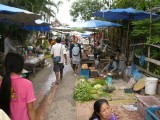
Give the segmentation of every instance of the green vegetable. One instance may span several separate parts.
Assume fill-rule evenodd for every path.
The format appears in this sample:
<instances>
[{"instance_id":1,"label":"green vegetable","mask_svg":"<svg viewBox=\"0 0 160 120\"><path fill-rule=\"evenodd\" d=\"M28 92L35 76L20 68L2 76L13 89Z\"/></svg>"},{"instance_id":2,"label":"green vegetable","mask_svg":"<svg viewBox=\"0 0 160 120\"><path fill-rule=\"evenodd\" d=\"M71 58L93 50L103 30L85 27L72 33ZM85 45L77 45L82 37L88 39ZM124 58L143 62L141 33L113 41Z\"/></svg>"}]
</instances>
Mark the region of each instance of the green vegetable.
<instances>
[{"instance_id":1,"label":"green vegetable","mask_svg":"<svg viewBox=\"0 0 160 120\"><path fill-rule=\"evenodd\" d=\"M75 88L73 95L73 98L77 100L78 101L83 101L81 102L85 101L88 101L92 99L91 92L90 92L92 88L91 84L85 80L80 80L82 81L79 81Z\"/></svg>"},{"instance_id":2,"label":"green vegetable","mask_svg":"<svg viewBox=\"0 0 160 120\"><path fill-rule=\"evenodd\" d=\"M102 87L100 84L96 84L95 86L94 84L94 88L98 90L103 88Z\"/></svg>"},{"instance_id":3,"label":"green vegetable","mask_svg":"<svg viewBox=\"0 0 160 120\"><path fill-rule=\"evenodd\" d=\"M92 94L96 94L98 91L95 89L91 89L90 92Z\"/></svg>"},{"instance_id":4,"label":"green vegetable","mask_svg":"<svg viewBox=\"0 0 160 120\"><path fill-rule=\"evenodd\" d=\"M100 98L100 95L98 94L92 94L92 96L91 94L92 98L96 100Z\"/></svg>"},{"instance_id":5,"label":"green vegetable","mask_svg":"<svg viewBox=\"0 0 160 120\"><path fill-rule=\"evenodd\" d=\"M104 93L102 88L103 86L101 85L106 85L105 80L97 80L93 83L88 82L86 78L82 77L84 78L81 77L77 79L76 86L73 93L73 98L78 101L83 101L81 102L88 101L94 99L99 99L101 97L107 97L108 95L109 94L105 92Z\"/></svg>"},{"instance_id":6,"label":"green vegetable","mask_svg":"<svg viewBox=\"0 0 160 120\"><path fill-rule=\"evenodd\" d=\"M102 86L106 85L106 84L105 80L101 79L103 80L99 79L95 79L93 83L91 83L92 85L93 86L97 84L100 84Z\"/></svg>"}]
</instances>

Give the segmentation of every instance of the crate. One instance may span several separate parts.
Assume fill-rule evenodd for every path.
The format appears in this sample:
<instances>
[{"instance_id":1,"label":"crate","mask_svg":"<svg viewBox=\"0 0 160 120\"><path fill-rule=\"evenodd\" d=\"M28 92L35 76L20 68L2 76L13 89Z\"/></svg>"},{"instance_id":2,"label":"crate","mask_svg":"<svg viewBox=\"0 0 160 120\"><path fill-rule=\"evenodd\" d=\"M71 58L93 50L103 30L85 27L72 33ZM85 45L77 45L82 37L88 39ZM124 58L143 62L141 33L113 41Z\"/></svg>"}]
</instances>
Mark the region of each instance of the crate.
<instances>
[{"instance_id":1,"label":"crate","mask_svg":"<svg viewBox=\"0 0 160 120\"><path fill-rule=\"evenodd\" d=\"M137 99L138 100L137 104L138 110L140 114L144 119L145 117L145 110L147 107L156 106L160 106L160 101L156 98L153 96L138 96Z\"/></svg>"},{"instance_id":2,"label":"crate","mask_svg":"<svg viewBox=\"0 0 160 120\"><path fill-rule=\"evenodd\" d=\"M90 70L88 69L81 69L80 72L80 76L85 76L86 78L90 78Z\"/></svg>"},{"instance_id":3,"label":"crate","mask_svg":"<svg viewBox=\"0 0 160 120\"><path fill-rule=\"evenodd\" d=\"M146 117L145 115L146 118L144 119L149 120L160 120L160 118L159 118L155 115L155 111L158 110L160 110L160 106L156 107L148 107L146 110Z\"/></svg>"}]
</instances>

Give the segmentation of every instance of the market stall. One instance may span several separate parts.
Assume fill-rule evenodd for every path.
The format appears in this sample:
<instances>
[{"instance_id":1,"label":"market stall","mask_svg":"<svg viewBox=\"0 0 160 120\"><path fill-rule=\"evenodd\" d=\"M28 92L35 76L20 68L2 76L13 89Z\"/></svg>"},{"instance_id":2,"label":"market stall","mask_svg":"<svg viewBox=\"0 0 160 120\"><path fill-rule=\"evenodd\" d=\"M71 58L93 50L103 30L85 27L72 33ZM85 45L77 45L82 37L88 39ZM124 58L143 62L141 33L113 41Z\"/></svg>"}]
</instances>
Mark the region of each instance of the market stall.
<instances>
[{"instance_id":1,"label":"market stall","mask_svg":"<svg viewBox=\"0 0 160 120\"><path fill-rule=\"evenodd\" d=\"M42 54L41 54L37 56L27 56L27 58L26 58L24 63L24 67L26 70L30 70L33 71L33 72L34 78L36 73L36 68L39 67L41 67L43 69L45 61L44 55Z\"/></svg>"}]
</instances>

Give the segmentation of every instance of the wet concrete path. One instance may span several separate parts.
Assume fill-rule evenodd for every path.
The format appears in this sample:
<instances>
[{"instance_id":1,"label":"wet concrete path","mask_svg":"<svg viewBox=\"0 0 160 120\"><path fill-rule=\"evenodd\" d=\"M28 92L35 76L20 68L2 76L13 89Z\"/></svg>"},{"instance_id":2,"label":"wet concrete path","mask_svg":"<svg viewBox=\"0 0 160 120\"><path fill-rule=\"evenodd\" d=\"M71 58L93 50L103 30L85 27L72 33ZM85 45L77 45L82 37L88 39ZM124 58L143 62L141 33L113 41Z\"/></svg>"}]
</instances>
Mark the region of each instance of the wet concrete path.
<instances>
[{"instance_id":1,"label":"wet concrete path","mask_svg":"<svg viewBox=\"0 0 160 120\"><path fill-rule=\"evenodd\" d=\"M70 65L67 65L64 69L64 78L62 82L59 86L59 88L56 93L55 98L54 98L50 107L50 109L47 116L46 120L76 120L76 103L73 98L72 95L73 97L73 88L74 90L76 76L74 76L71 68Z\"/></svg>"},{"instance_id":2,"label":"wet concrete path","mask_svg":"<svg viewBox=\"0 0 160 120\"><path fill-rule=\"evenodd\" d=\"M51 59L47 59L48 64L44 67L43 71L42 69L37 69L36 75L35 77L31 77L31 82L32 80L35 91L35 94L37 99L35 104L36 112L36 120L76 120L76 103L73 98L72 95L75 84L75 82L76 76L74 76L70 65L68 61L68 65L65 66L64 71L64 78L61 84L60 85L56 85L55 82L55 75L52 69L52 63Z\"/></svg>"}]
</instances>

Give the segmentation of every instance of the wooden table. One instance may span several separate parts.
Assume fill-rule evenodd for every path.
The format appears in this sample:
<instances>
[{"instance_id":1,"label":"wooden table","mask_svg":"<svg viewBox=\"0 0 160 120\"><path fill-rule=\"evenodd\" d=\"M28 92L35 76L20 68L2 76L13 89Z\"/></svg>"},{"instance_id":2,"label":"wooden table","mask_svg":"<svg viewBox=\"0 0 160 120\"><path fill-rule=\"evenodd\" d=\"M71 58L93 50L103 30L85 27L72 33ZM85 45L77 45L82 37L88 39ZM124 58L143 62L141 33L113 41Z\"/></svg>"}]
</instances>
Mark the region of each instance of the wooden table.
<instances>
[{"instance_id":1,"label":"wooden table","mask_svg":"<svg viewBox=\"0 0 160 120\"><path fill-rule=\"evenodd\" d=\"M42 59L37 62L33 63L24 63L24 68L27 69L31 69L33 72L34 77L35 77L36 69L35 71L36 67L41 66L43 70L44 67L45 59Z\"/></svg>"}]
</instances>

